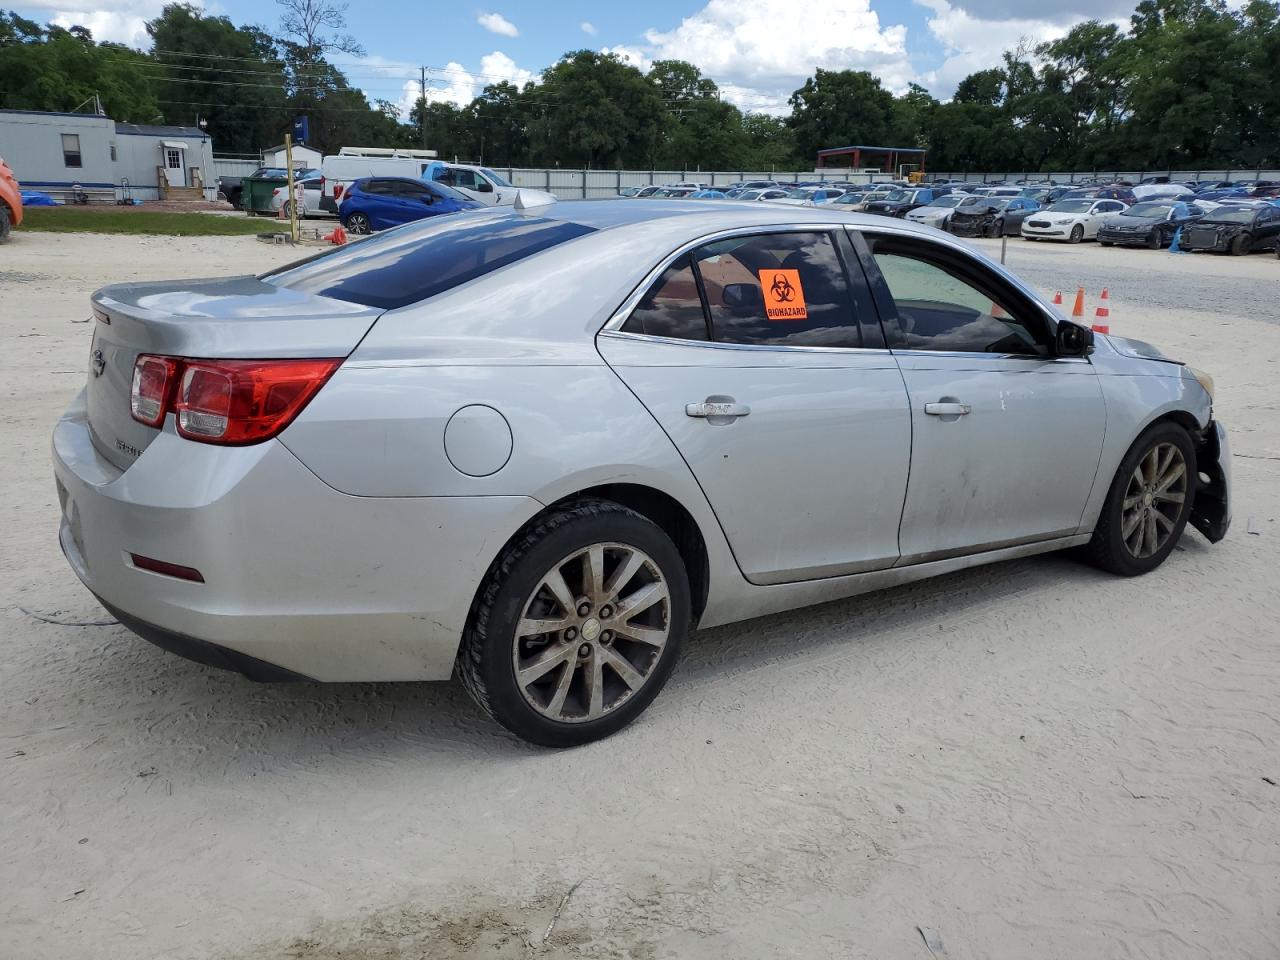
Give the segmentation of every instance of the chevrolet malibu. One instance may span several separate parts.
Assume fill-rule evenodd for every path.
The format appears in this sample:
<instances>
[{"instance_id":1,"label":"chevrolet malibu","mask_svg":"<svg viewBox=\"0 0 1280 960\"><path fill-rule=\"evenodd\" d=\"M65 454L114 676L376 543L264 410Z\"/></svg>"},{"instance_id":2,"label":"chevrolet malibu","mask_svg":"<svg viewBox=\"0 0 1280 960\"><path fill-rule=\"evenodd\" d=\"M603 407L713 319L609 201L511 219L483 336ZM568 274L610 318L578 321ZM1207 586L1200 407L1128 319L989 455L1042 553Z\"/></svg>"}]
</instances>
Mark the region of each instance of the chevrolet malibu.
<instances>
[{"instance_id":1,"label":"chevrolet malibu","mask_svg":"<svg viewBox=\"0 0 1280 960\"><path fill-rule=\"evenodd\" d=\"M132 631L176 653L261 680L447 680L455 670L483 710L522 738L549 746L585 743L621 729L649 705L671 673L690 630L833 600L991 562L1068 548L1116 575L1141 575L1164 563L1189 523L1216 542L1229 526L1229 450L1208 377L1142 343L1098 335L1067 321L1015 277L955 239L900 220L778 205L619 200L504 207L412 224L256 277L112 285L95 293L88 383L55 427L53 447L64 553L81 581Z\"/></svg>"}]
</instances>

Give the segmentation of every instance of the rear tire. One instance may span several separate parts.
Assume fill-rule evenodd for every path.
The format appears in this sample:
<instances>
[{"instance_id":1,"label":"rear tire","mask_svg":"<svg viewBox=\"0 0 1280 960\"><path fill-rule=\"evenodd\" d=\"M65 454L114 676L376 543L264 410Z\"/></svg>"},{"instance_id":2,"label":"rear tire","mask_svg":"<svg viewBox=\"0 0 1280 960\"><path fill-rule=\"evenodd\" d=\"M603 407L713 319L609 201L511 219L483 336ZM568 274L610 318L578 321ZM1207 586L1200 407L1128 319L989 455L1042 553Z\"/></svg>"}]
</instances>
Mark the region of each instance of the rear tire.
<instances>
[{"instance_id":1,"label":"rear tire","mask_svg":"<svg viewBox=\"0 0 1280 960\"><path fill-rule=\"evenodd\" d=\"M349 232L356 235L366 235L372 232L371 228L371 224L367 216L364 213L356 212L349 214L344 225L345 229Z\"/></svg>"},{"instance_id":2,"label":"rear tire","mask_svg":"<svg viewBox=\"0 0 1280 960\"><path fill-rule=\"evenodd\" d=\"M1122 461L1114 477L1091 541L1083 549L1084 557L1095 566L1121 576L1135 576L1147 573L1159 566L1174 549L1182 535L1193 506L1198 475L1194 446L1188 432L1176 423L1165 421L1148 428L1134 443Z\"/></svg>"},{"instance_id":3,"label":"rear tire","mask_svg":"<svg viewBox=\"0 0 1280 960\"><path fill-rule=\"evenodd\" d=\"M1073 244L1079 244L1084 238L1084 229L1083 225L1077 224L1072 229L1069 236L1069 242Z\"/></svg>"},{"instance_id":4,"label":"rear tire","mask_svg":"<svg viewBox=\"0 0 1280 960\"><path fill-rule=\"evenodd\" d=\"M611 735L634 720L660 692L678 660L691 624L690 590L684 563L674 544L661 528L637 512L608 501L587 500L554 509L530 525L493 565L474 602L458 655L459 673L467 690L485 712L517 736L536 744L555 747L577 746Z\"/></svg>"},{"instance_id":5,"label":"rear tire","mask_svg":"<svg viewBox=\"0 0 1280 960\"><path fill-rule=\"evenodd\" d=\"M8 208L0 203L0 243L6 242L10 236L11 226L10 214Z\"/></svg>"}]
</instances>

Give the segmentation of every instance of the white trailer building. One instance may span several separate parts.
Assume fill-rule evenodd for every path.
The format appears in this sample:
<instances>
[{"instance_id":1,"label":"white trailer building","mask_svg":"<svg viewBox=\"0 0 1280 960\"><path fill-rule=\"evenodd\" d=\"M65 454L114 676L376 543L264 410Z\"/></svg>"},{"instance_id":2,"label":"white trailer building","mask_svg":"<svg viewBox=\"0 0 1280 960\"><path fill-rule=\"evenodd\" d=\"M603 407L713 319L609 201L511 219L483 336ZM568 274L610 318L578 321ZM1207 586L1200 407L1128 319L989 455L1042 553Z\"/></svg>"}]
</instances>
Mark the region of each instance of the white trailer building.
<instances>
[{"instance_id":1,"label":"white trailer building","mask_svg":"<svg viewBox=\"0 0 1280 960\"><path fill-rule=\"evenodd\" d=\"M209 135L199 128L120 123L101 115L0 109L0 154L14 171L24 188L43 191L59 200L70 201L79 192L94 202L112 202L127 195L140 200L216 199L212 144Z\"/></svg>"}]
</instances>

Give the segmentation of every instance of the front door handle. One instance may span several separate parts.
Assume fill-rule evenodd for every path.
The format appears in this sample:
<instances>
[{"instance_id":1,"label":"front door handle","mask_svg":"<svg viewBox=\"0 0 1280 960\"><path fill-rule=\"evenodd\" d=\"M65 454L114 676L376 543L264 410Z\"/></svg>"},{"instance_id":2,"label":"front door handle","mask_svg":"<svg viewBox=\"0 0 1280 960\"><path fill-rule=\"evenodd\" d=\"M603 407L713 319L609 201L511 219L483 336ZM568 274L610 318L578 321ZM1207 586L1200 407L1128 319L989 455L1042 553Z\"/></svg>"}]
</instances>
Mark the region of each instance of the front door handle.
<instances>
[{"instance_id":1,"label":"front door handle","mask_svg":"<svg viewBox=\"0 0 1280 960\"><path fill-rule=\"evenodd\" d=\"M720 420L731 420L749 415L750 410L749 406L735 402L732 398L710 397L706 401L695 403L687 403L685 409L686 415L690 417L707 419L713 422Z\"/></svg>"},{"instance_id":2,"label":"front door handle","mask_svg":"<svg viewBox=\"0 0 1280 960\"><path fill-rule=\"evenodd\" d=\"M948 401L929 403L924 404L924 411L927 415L944 417L969 415L972 409L970 405L958 402Z\"/></svg>"}]
</instances>

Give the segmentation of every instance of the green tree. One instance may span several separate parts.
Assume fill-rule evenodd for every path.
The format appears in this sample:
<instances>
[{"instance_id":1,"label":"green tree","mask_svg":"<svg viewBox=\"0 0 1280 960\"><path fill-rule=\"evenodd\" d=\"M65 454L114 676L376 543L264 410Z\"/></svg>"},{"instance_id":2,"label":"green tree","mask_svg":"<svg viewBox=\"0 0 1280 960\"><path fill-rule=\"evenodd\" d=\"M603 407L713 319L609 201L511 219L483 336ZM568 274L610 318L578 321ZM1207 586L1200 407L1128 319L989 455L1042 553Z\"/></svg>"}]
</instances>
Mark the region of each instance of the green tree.
<instances>
[{"instance_id":1,"label":"green tree","mask_svg":"<svg viewBox=\"0 0 1280 960\"><path fill-rule=\"evenodd\" d=\"M751 113L743 116L741 122L746 143L739 167L746 170L767 171L792 169L798 165L792 131L784 119L761 113Z\"/></svg>"},{"instance_id":2,"label":"green tree","mask_svg":"<svg viewBox=\"0 0 1280 960\"><path fill-rule=\"evenodd\" d=\"M654 62L647 76L660 93L666 110L654 166L670 169L724 169L740 166L747 150L747 140L742 124L742 115L736 107L721 100L719 87L693 64L677 60L660 60Z\"/></svg>"},{"instance_id":3,"label":"green tree","mask_svg":"<svg viewBox=\"0 0 1280 960\"><path fill-rule=\"evenodd\" d=\"M208 16L191 4L175 3L165 6L158 17L147 23L146 29L153 42L153 66L148 70L166 122L193 126L198 118L205 120L217 152L249 154L278 143L293 117L286 100L284 71L273 40L259 28L237 27L229 18Z\"/></svg>"},{"instance_id":4,"label":"green tree","mask_svg":"<svg viewBox=\"0 0 1280 960\"><path fill-rule=\"evenodd\" d=\"M895 130L895 103L893 95L882 87L880 80L868 72L847 70L833 71L819 69L789 100L793 110L788 122L794 136L796 151L805 163L812 163L819 149L856 144L905 146L889 143Z\"/></svg>"},{"instance_id":5,"label":"green tree","mask_svg":"<svg viewBox=\"0 0 1280 960\"><path fill-rule=\"evenodd\" d=\"M588 50L570 52L544 71L536 93L541 104L545 132L540 131L544 162L595 168L616 168L651 166L658 150L665 109L658 89L637 69L616 56Z\"/></svg>"},{"instance_id":6,"label":"green tree","mask_svg":"<svg viewBox=\"0 0 1280 960\"><path fill-rule=\"evenodd\" d=\"M148 79L148 60L144 55L118 44L96 44L88 30L78 26L69 29L53 26L44 28L25 18L0 10L0 108L64 111L83 109L98 96L106 113L116 119L135 122L150 122L160 111Z\"/></svg>"}]
</instances>

